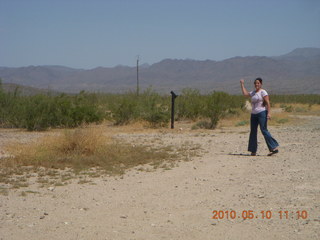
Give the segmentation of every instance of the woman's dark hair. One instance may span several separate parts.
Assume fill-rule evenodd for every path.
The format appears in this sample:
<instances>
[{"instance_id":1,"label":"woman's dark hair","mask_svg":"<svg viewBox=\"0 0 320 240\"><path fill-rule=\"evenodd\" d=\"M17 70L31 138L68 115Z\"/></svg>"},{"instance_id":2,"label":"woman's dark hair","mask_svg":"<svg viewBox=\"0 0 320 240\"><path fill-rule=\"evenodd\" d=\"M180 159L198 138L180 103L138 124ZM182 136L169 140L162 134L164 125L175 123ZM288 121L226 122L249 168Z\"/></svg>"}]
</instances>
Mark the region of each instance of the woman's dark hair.
<instances>
[{"instance_id":1,"label":"woman's dark hair","mask_svg":"<svg viewBox=\"0 0 320 240\"><path fill-rule=\"evenodd\" d=\"M259 76L258 78L256 78L254 82L258 80L262 85L262 80Z\"/></svg>"}]
</instances>

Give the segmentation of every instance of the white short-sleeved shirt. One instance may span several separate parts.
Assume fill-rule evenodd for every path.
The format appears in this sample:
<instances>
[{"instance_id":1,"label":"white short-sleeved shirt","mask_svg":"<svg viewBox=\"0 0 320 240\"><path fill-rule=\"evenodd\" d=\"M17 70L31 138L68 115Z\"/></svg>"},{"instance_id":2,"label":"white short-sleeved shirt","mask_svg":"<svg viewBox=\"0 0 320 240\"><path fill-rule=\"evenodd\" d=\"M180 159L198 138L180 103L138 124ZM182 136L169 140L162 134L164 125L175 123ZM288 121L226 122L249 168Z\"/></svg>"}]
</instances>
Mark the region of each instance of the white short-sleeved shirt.
<instances>
[{"instance_id":1,"label":"white short-sleeved shirt","mask_svg":"<svg viewBox=\"0 0 320 240\"><path fill-rule=\"evenodd\" d=\"M257 114L261 112L266 110L266 108L263 104L264 97L268 95L268 94L265 90L261 89L259 92L253 91L250 92L252 108L252 114Z\"/></svg>"}]
</instances>

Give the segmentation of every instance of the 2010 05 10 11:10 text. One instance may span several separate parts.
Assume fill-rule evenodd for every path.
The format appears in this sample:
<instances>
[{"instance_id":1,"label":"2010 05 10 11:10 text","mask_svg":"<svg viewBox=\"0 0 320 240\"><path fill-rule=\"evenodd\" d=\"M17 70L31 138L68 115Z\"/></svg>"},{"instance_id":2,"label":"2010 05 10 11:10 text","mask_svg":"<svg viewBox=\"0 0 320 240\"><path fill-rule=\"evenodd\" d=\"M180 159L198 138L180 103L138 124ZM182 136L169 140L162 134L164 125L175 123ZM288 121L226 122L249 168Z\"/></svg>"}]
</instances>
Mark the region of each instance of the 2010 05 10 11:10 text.
<instances>
[{"instance_id":1,"label":"2010 05 10 11:10 text","mask_svg":"<svg viewBox=\"0 0 320 240\"><path fill-rule=\"evenodd\" d=\"M265 210L257 211L249 210L245 210L238 212L234 210L225 210L227 211L219 210L215 210L211 213L213 213L212 219L235 219L239 218L244 219L270 219L274 218L285 219L307 219L308 217L308 213L306 210L290 211L286 211L282 210L278 211Z\"/></svg>"}]
</instances>

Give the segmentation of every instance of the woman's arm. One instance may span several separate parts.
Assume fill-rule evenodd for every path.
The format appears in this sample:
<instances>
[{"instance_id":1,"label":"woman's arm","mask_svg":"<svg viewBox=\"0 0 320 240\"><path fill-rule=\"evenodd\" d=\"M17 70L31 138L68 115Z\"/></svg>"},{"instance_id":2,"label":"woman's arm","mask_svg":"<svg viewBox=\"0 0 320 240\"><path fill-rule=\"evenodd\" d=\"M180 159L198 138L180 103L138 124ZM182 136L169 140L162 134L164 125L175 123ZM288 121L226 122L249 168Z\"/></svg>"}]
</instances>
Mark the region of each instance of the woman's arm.
<instances>
[{"instance_id":1,"label":"woman's arm","mask_svg":"<svg viewBox=\"0 0 320 240\"><path fill-rule=\"evenodd\" d=\"M250 97L250 94L249 93L244 86L244 80L242 79L241 78L240 83L242 92L244 96L249 97Z\"/></svg>"},{"instance_id":2,"label":"woman's arm","mask_svg":"<svg viewBox=\"0 0 320 240\"><path fill-rule=\"evenodd\" d=\"M270 105L269 96L268 95L263 97L265 104L266 109L268 113L267 118L270 119L271 119L271 112L270 114L271 109Z\"/></svg>"}]
</instances>

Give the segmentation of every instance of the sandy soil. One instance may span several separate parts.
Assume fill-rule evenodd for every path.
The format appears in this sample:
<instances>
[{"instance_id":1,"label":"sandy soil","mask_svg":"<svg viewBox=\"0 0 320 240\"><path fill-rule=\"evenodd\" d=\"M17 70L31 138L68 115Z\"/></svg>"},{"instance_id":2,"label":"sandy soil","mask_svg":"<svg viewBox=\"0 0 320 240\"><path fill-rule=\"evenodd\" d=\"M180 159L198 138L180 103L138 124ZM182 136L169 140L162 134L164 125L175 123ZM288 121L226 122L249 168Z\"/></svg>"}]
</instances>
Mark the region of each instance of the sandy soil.
<instances>
[{"instance_id":1,"label":"sandy soil","mask_svg":"<svg viewBox=\"0 0 320 240\"><path fill-rule=\"evenodd\" d=\"M320 239L320 117L305 117L299 126L270 127L271 132L281 145L280 154L270 157L266 156L268 152L260 132L259 137L259 155L255 157L247 156L248 126L240 127L231 127L209 131L191 131L188 127L177 124L175 130L125 133L119 133L117 137L137 141L149 141L161 138L162 142L177 144L186 141L201 145L203 152L201 157L194 157L191 161L179 163L178 167L168 170L159 169L154 172L131 170L122 178L116 177L102 177L93 179L93 183L79 184L75 181L69 185L49 188L39 188L34 184L22 189L10 190L8 196L0 195L0 240L27 239L126 239L184 239L291 239ZM0 148L7 138L24 138L26 133L0 130ZM227 219L226 214L219 219L212 219L214 210L221 211L235 211L236 215L234 219ZM241 214L251 210L255 216L251 219L244 219ZM284 212L280 220L279 211L289 211L288 218ZM21 191L34 191L25 196L21 196ZM297 210L302 214L297 220ZM33 138L37 138L38 134L33 134Z\"/></svg>"}]
</instances>

